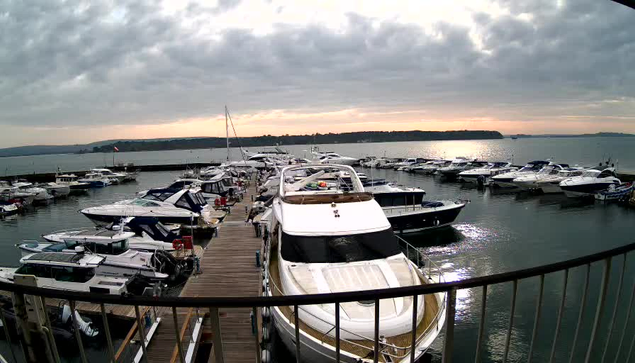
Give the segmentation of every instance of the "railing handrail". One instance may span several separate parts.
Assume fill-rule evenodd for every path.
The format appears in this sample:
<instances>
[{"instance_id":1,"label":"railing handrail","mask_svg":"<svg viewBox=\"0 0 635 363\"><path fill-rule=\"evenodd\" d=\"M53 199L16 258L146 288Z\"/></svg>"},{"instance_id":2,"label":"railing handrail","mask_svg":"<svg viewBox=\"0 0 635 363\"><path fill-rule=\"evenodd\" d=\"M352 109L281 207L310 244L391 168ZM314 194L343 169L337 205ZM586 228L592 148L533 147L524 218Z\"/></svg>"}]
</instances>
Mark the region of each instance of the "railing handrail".
<instances>
[{"instance_id":1,"label":"railing handrail","mask_svg":"<svg viewBox=\"0 0 635 363\"><path fill-rule=\"evenodd\" d=\"M508 272L456 281L413 286L362 291L319 294L275 296L269 297L258 296L248 297L156 297L134 296L105 295L83 292L63 292L53 289L35 287L4 282L0 282L0 290L59 299L100 303L124 305L154 306L171 307L227 307L232 308L304 305L350 302L364 300L387 299L405 296L422 295L461 289L471 288L501 283L533 277L581 266L599 261L635 250L635 242L626 245L596 253L559 262Z\"/></svg>"}]
</instances>

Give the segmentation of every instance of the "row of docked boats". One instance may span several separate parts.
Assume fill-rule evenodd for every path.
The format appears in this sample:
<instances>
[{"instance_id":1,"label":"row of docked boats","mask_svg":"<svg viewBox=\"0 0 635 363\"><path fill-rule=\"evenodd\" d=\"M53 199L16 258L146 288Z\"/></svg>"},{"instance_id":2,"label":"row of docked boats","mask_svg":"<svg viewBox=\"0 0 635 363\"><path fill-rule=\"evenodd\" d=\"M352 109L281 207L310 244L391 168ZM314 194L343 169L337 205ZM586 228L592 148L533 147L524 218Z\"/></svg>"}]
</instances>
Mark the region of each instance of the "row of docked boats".
<instances>
[{"instance_id":1,"label":"row of docked boats","mask_svg":"<svg viewBox=\"0 0 635 363\"><path fill-rule=\"evenodd\" d=\"M503 188L513 188L518 191L526 190L537 191L547 194L556 193L563 193L572 198L585 197L594 197L600 200L617 200L631 194L634 188L632 183L622 183L616 174L614 167L607 162L596 167L582 167L545 160L532 161L521 167L517 167L508 162L484 162L460 157L453 160L436 160L420 162L415 159L391 163L379 163L384 166L388 165L397 170L424 175L440 175L444 177L481 185ZM371 167L377 163L378 158L367 162L361 162L363 166Z\"/></svg>"},{"instance_id":2,"label":"row of docked boats","mask_svg":"<svg viewBox=\"0 0 635 363\"><path fill-rule=\"evenodd\" d=\"M400 188L389 183L372 183L348 165L326 164L293 165L267 173L261 173L261 192L270 196L260 220L264 226L264 296L281 296L347 292L424 285L444 281L441 273L430 273L433 264L417 251L414 259L409 253L409 245L397 235L386 208L397 208L397 199L414 204L414 209L423 208L423 191L417 188ZM302 361L313 362L333 361L339 345L341 361L352 362L408 362L420 359L437 337L443 326L445 317L445 293L437 293L423 296L376 300L372 299L344 303L271 308L264 311L265 329L275 328L284 343L291 352L302 351ZM380 339L375 350L375 326L379 326Z\"/></svg>"},{"instance_id":3,"label":"row of docked boats","mask_svg":"<svg viewBox=\"0 0 635 363\"><path fill-rule=\"evenodd\" d=\"M54 182L41 183L35 184L22 179L19 179L12 182L6 181L0 181L0 219L6 217L24 212L26 208L32 205L46 205L56 199L63 199L71 195L85 193L88 189L102 187L110 185L128 182L136 180L138 172L129 173L129 172L118 173L112 172L110 169L101 168L97 169L92 169L81 178L73 174L56 174Z\"/></svg>"},{"instance_id":4,"label":"row of docked boats","mask_svg":"<svg viewBox=\"0 0 635 363\"><path fill-rule=\"evenodd\" d=\"M241 184L240 174L227 171L210 179L177 180L169 186L143 191L131 199L110 204L86 208L80 211L97 226L57 231L41 236L45 241L27 240L17 245L22 255L20 267L0 268L0 281L16 283L22 283L27 279L38 286L53 289L111 294L157 294L165 287L180 283L196 268L192 235L195 231L214 230L228 212L224 209L235 199L241 197L244 188ZM204 193L201 186L209 182L219 187L218 194ZM181 235L181 231L189 231L188 235Z\"/></svg>"}]
</instances>

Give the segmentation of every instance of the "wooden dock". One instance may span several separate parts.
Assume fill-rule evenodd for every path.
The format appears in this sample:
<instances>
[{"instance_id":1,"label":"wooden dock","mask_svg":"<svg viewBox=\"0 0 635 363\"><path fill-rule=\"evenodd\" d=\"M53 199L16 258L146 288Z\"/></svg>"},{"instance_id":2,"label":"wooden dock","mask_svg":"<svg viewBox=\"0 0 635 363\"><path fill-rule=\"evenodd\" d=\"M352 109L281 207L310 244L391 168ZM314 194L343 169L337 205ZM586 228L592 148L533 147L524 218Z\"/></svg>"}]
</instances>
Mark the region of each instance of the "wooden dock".
<instances>
[{"instance_id":1,"label":"wooden dock","mask_svg":"<svg viewBox=\"0 0 635 363\"><path fill-rule=\"evenodd\" d=\"M191 277L182 290L180 296L194 297L215 296L258 296L261 291L261 269L256 266L256 251L260 251L262 242L261 238L256 238L252 223L245 223L246 216L245 211L251 204L251 197L255 192L255 186L248 189L243 201L233 206L231 211L219 228L219 235L211 240L203 254L201 261L202 273ZM179 362L175 336L176 329L182 334L182 350L186 353L193 334L197 338L209 336L213 334L209 320L209 309L199 310L200 316L207 314L202 329L195 331L196 314L188 309L177 309L178 328L175 328L171 309L167 309L162 312L162 321L148 347L148 357L150 362ZM257 349L256 338L253 333L251 309L221 309L219 313L221 334L223 343L224 363L257 362L260 353ZM212 349L209 362L217 362Z\"/></svg>"}]
</instances>

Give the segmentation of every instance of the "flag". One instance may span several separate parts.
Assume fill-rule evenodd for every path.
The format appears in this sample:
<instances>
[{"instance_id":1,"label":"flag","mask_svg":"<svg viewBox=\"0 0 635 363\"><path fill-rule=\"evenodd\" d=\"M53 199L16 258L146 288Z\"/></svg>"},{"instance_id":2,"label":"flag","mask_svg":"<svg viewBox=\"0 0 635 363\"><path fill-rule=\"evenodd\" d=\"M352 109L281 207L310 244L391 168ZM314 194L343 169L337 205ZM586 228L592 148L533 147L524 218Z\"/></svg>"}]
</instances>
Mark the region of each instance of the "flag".
<instances>
[{"instance_id":1,"label":"flag","mask_svg":"<svg viewBox=\"0 0 635 363\"><path fill-rule=\"evenodd\" d=\"M119 152L119 150L115 145L113 148L115 152Z\"/></svg>"}]
</instances>

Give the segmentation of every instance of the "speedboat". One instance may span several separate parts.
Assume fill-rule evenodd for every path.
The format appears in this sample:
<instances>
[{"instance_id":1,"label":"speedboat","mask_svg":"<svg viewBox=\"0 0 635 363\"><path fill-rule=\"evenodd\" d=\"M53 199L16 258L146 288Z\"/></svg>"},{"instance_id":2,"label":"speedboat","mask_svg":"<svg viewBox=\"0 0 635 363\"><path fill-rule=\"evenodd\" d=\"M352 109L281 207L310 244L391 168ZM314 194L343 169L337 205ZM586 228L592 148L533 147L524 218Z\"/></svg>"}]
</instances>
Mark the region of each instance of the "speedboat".
<instances>
[{"instance_id":1,"label":"speedboat","mask_svg":"<svg viewBox=\"0 0 635 363\"><path fill-rule=\"evenodd\" d=\"M631 183L624 183L618 186L612 184L608 189L600 191L595 194L595 199L602 201L615 201L622 200L629 197L633 192L635 188L635 184Z\"/></svg>"},{"instance_id":2,"label":"speedboat","mask_svg":"<svg viewBox=\"0 0 635 363\"><path fill-rule=\"evenodd\" d=\"M518 170L499 174L491 178L493 186L509 188L513 188L517 186L513 182L513 180L522 176L538 173L542 168L550 163L549 161L533 161L528 163L520 169Z\"/></svg>"},{"instance_id":3,"label":"speedboat","mask_svg":"<svg viewBox=\"0 0 635 363\"><path fill-rule=\"evenodd\" d=\"M400 205L382 207L383 210L394 231L402 234L419 232L425 230L446 227L451 225L456 219L461 211L467 205L466 201L441 200L439 201L424 201L417 205Z\"/></svg>"},{"instance_id":4,"label":"speedboat","mask_svg":"<svg viewBox=\"0 0 635 363\"><path fill-rule=\"evenodd\" d=\"M21 190L16 187L12 186L6 182L0 180L0 200L6 203L11 204L15 203L19 204L23 206L30 206L34 201L35 197L35 193Z\"/></svg>"},{"instance_id":5,"label":"speedboat","mask_svg":"<svg viewBox=\"0 0 635 363\"><path fill-rule=\"evenodd\" d=\"M512 180L512 184L518 188L526 190L532 190L537 189L536 182L540 180L544 180L556 175L561 171L566 170L570 166L567 164L560 164L550 163L543 167L539 172L535 173L526 173Z\"/></svg>"},{"instance_id":6,"label":"speedboat","mask_svg":"<svg viewBox=\"0 0 635 363\"><path fill-rule=\"evenodd\" d=\"M462 171L458 175L460 179L466 182L477 183L480 177L485 179L485 180L499 174L509 172L517 169L512 167L511 163L507 162L490 162L485 167Z\"/></svg>"},{"instance_id":7,"label":"speedboat","mask_svg":"<svg viewBox=\"0 0 635 363\"><path fill-rule=\"evenodd\" d=\"M561 170L557 170L557 173L554 174L544 175L536 180L535 179L534 185L530 189L541 190L545 194L564 193L560 187L560 182L566 179L573 177L582 175L586 169L573 167L574 168L566 168Z\"/></svg>"},{"instance_id":8,"label":"speedboat","mask_svg":"<svg viewBox=\"0 0 635 363\"><path fill-rule=\"evenodd\" d=\"M568 197L572 198L593 196L598 192L607 189L612 186L618 187L622 182L616 177L614 168L607 168L601 171L596 169L588 169L581 175L563 180L559 185L566 195Z\"/></svg>"},{"instance_id":9,"label":"speedboat","mask_svg":"<svg viewBox=\"0 0 635 363\"><path fill-rule=\"evenodd\" d=\"M127 177L128 177L126 173L118 173L114 172L109 169L105 168L94 168L96 169L91 169L91 173L97 174L101 174L103 177L108 178L111 182L111 184L120 184L126 181Z\"/></svg>"},{"instance_id":10,"label":"speedboat","mask_svg":"<svg viewBox=\"0 0 635 363\"><path fill-rule=\"evenodd\" d=\"M35 282L36 287L54 289L64 291L87 292L102 294L122 295L128 292L127 285L132 282L129 278L107 276L103 276L96 273L97 268L104 262L105 258L94 254L62 253L34 253L21 258L19 268L11 267L0 267L0 281L10 283L23 284L30 280Z\"/></svg>"},{"instance_id":11,"label":"speedboat","mask_svg":"<svg viewBox=\"0 0 635 363\"><path fill-rule=\"evenodd\" d=\"M148 191L143 197L122 201L112 204L93 207L82 209L81 213L98 225L105 226L109 224L119 222L122 218L131 217L153 217L165 224L176 224L197 226L214 223L213 218L220 218L200 193L194 193L186 189L178 191L163 189L154 189Z\"/></svg>"},{"instance_id":12,"label":"speedboat","mask_svg":"<svg viewBox=\"0 0 635 363\"><path fill-rule=\"evenodd\" d=\"M83 254L87 251L105 258L103 262L96 267L96 273L106 276L129 277L139 275L153 281L161 281L178 277L182 270L181 266L171 255L160 250L149 252L133 250L129 248L128 241L136 233L120 231L115 232L107 234L103 233L90 235L76 236L65 239L63 243L41 243L37 241L25 241L17 246L21 251L23 256L41 252L50 253L62 253L67 254L72 253Z\"/></svg>"},{"instance_id":13,"label":"speedboat","mask_svg":"<svg viewBox=\"0 0 635 363\"><path fill-rule=\"evenodd\" d=\"M412 171L413 172L417 174L431 175L436 173L438 169L448 166L451 162L452 161L444 160L435 160L433 161L427 162L423 165L422 166L413 168Z\"/></svg>"},{"instance_id":14,"label":"speedboat","mask_svg":"<svg viewBox=\"0 0 635 363\"><path fill-rule=\"evenodd\" d=\"M376 179L362 183L366 192L372 193L375 200L381 207L410 205L411 206L421 204L426 193L423 189L415 187L408 187L389 182L383 179Z\"/></svg>"},{"instance_id":15,"label":"speedboat","mask_svg":"<svg viewBox=\"0 0 635 363\"><path fill-rule=\"evenodd\" d=\"M358 163L359 159L341 155L333 152L326 152L318 155L318 162L322 164L329 164L350 165L354 165Z\"/></svg>"},{"instance_id":16,"label":"speedboat","mask_svg":"<svg viewBox=\"0 0 635 363\"><path fill-rule=\"evenodd\" d=\"M60 184L53 182L48 182L50 183L40 184L40 187L44 188L47 192L55 198L64 198L70 194L71 190L70 186L66 184Z\"/></svg>"},{"instance_id":17,"label":"speedboat","mask_svg":"<svg viewBox=\"0 0 635 363\"><path fill-rule=\"evenodd\" d=\"M17 189L17 191L26 194L33 194L33 203L45 204L49 202L53 199L52 195L48 193L46 189L34 186L33 184L29 182L20 181L13 183L13 187Z\"/></svg>"},{"instance_id":18,"label":"speedboat","mask_svg":"<svg viewBox=\"0 0 635 363\"><path fill-rule=\"evenodd\" d=\"M113 223L104 228L96 227L77 228L57 231L42 235L45 240L52 243L63 243L76 241L99 240L107 240L120 233L122 229L127 232L134 233L128 237L128 245L130 249L144 251L153 251L157 250L170 251L174 250L173 242L180 238L175 230L169 228L155 218L145 217L131 217L123 220L117 224Z\"/></svg>"},{"instance_id":19,"label":"speedboat","mask_svg":"<svg viewBox=\"0 0 635 363\"><path fill-rule=\"evenodd\" d=\"M104 177L101 173L97 173L89 172L84 175L84 177L77 180L81 183L88 183L91 188L100 188L109 186L112 182L111 178Z\"/></svg>"},{"instance_id":20,"label":"speedboat","mask_svg":"<svg viewBox=\"0 0 635 363\"><path fill-rule=\"evenodd\" d=\"M400 162L393 164L394 169L399 171L403 171L406 168L418 163L420 161L416 158L408 158Z\"/></svg>"},{"instance_id":21,"label":"speedboat","mask_svg":"<svg viewBox=\"0 0 635 363\"><path fill-rule=\"evenodd\" d=\"M0 201L0 219L13 215L20 213L22 211L23 207L20 203L16 202L8 202Z\"/></svg>"},{"instance_id":22,"label":"speedboat","mask_svg":"<svg viewBox=\"0 0 635 363\"><path fill-rule=\"evenodd\" d=\"M438 173L448 178L453 178L457 176L461 172L467 170L473 169L483 165L483 163L475 162L477 161L472 162L464 157L459 157L455 159L448 165L437 169L437 173Z\"/></svg>"},{"instance_id":23,"label":"speedboat","mask_svg":"<svg viewBox=\"0 0 635 363\"><path fill-rule=\"evenodd\" d=\"M297 182L294 177L286 181L303 167L291 167L283 168L278 196L273 201L269 225L270 237L266 247L265 296L321 294L414 286L437 282L437 278L426 277L418 266L404 255L385 215L370 193L365 192L361 181L353 176L352 185L342 185L341 181L321 180L322 170ZM341 303L339 317L341 360L347 362L371 362L374 346L375 309L379 308L379 353L381 361L409 362L412 354L415 361L422 356L439 334L445 316L444 292L419 297L415 305L411 296L380 300L378 307L374 300ZM302 306L296 311L291 307L276 306L271 308L273 323L282 341L293 353L297 344L301 344L302 361L311 362L333 361L336 354L335 310L332 304ZM296 341L294 313L298 315L300 339ZM354 170L347 166L335 166L354 175ZM412 332L413 314L416 318L416 331ZM415 336L414 350L410 349L413 332Z\"/></svg>"},{"instance_id":24,"label":"speedboat","mask_svg":"<svg viewBox=\"0 0 635 363\"><path fill-rule=\"evenodd\" d=\"M71 193L75 192L75 193L84 191L91 188L91 184L88 182L79 182L78 177L74 174L57 174L55 183L59 185L66 185L70 187Z\"/></svg>"}]
</instances>

